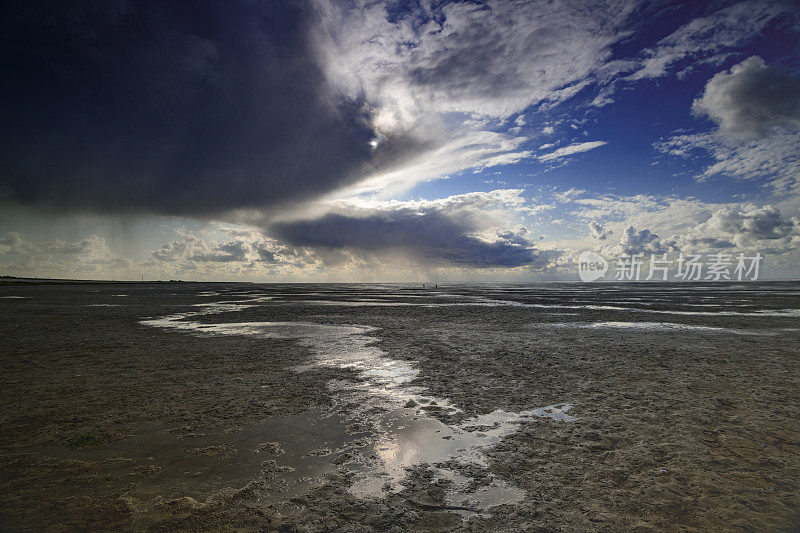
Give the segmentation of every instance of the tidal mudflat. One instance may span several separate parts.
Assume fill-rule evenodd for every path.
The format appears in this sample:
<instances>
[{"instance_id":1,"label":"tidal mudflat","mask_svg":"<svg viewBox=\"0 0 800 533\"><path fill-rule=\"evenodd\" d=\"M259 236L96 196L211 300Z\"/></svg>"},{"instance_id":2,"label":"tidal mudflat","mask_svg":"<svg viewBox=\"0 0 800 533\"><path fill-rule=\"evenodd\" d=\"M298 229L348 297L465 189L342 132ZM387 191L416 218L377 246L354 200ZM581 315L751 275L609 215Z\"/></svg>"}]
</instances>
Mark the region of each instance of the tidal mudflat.
<instances>
[{"instance_id":1,"label":"tidal mudflat","mask_svg":"<svg viewBox=\"0 0 800 533\"><path fill-rule=\"evenodd\" d=\"M800 522L800 283L638 284L441 285L435 288L407 285L112 284L61 285L3 284L0 289L3 370L0 481L0 525L5 529L225 529L307 531L504 531L516 530L611 531L789 531Z\"/></svg>"}]
</instances>

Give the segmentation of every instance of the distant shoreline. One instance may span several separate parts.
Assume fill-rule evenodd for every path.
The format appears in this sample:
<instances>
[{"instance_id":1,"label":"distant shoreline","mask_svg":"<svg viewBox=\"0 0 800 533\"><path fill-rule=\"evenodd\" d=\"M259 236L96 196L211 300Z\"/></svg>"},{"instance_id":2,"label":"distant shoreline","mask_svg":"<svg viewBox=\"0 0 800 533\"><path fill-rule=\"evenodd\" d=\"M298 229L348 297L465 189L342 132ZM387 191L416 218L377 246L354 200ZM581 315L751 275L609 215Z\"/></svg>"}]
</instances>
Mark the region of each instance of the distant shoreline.
<instances>
[{"instance_id":1,"label":"distant shoreline","mask_svg":"<svg viewBox=\"0 0 800 533\"><path fill-rule=\"evenodd\" d=\"M172 280L163 281L161 280L147 280L141 281L127 280L87 280L59 278L28 278L5 276L0 276L0 283L11 284L79 284L83 285L88 284L139 284L162 283L231 283L229 282L200 282L194 281ZM241 282L244 283L251 283L249 282Z\"/></svg>"},{"instance_id":2,"label":"distant shoreline","mask_svg":"<svg viewBox=\"0 0 800 533\"><path fill-rule=\"evenodd\" d=\"M132 284L254 284L262 285L311 284L346 285L373 284L422 285L423 282L413 281L395 282L294 282L282 281L278 282L238 281L212 281L178 280L96 280L57 278L34 278L7 276L0 276L0 284L11 285L17 284L24 285L51 284L56 285L60 284L81 285ZM456 282L441 281L437 284L441 286L454 285L479 285L488 284L511 285L542 284L564 283L577 284L583 284L587 286L598 286L621 283L639 286L643 285L664 283L690 286L700 284L714 283L723 286L742 283L800 282L799 278L776 278L751 281L730 280L711 282L707 280L687 281L629 281L621 282L614 280L607 280L591 282L583 282L579 280L552 280L523 282L519 281L499 282ZM424 282L425 286L435 284L430 282Z\"/></svg>"}]
</instances>

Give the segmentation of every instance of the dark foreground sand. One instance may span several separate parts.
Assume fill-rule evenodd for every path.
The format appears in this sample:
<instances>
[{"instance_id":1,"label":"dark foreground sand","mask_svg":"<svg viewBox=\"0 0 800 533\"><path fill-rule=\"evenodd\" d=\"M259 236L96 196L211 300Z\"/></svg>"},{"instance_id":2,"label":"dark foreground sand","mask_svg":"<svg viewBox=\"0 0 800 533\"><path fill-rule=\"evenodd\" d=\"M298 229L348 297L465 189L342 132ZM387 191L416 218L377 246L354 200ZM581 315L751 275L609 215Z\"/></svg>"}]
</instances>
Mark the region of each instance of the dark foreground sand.
<instances>
[{"instance_id":1,"label":"dark foreground sand","mask_svg":"<svg viewBox=\"0 0 800 533\"><path fill-rule=\"evenodd\" d=\"M0 525L4 531L36 529L350 531L795 531L800 524L800 315L800 283L745 285L658 285L619 287L583 285L442 287L435 291L408 286L274 286L210 284L0 285L0 353L2 368L0 454ZM379 328L343 330L341 324Z\"/></svg>"}]
</instances>

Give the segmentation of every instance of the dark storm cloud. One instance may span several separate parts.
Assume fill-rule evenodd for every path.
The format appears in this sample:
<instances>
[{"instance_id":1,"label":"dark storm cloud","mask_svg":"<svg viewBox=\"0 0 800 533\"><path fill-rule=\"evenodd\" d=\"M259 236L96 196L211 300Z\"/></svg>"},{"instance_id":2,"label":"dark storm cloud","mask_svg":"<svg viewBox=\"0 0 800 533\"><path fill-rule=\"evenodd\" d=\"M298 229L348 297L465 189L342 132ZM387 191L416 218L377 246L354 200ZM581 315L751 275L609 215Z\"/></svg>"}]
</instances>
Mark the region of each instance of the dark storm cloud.
<instances>
[{"instance_id":1,"label":"dark storm cloud","mask_svg":"<svg viewBox=\"0 0 800 533\"><path fill-rule=\"evenodd\" d=\"M183 2L119 1L95 2L8 2L2 7L0 107L3 140L0 150L0 194L22 203L80 210L113 211L120 210L199 215L241 207L265 206L324 193L353 179L353 173L369 161L371 133L360 105L333 97L308 44L312 17L306 2L256 0Z\"/></svg>"},{"instance_id":2,"label":"dark storm cloud","mask_svg":"<svg viewBox=\"0 0 800 533\"><path fill-rule=\"evenodd\" d=\"M294 246L329 249L352 249L364 251L376 251L399 250L416 255L434 263L447 263L459 266L486 267L515 267L527 265L537 265L546 258L539 252L525 245L521 237L513 232L503 232L495 242L487 242L468 235L469 229L457 220L437 211L419 212L404 209L378 213L363 217L352 217L339 214L329 214L317 219L280 223L272 226L269 231L276 237L287 244Z\"/></svg>"}]
</instances>

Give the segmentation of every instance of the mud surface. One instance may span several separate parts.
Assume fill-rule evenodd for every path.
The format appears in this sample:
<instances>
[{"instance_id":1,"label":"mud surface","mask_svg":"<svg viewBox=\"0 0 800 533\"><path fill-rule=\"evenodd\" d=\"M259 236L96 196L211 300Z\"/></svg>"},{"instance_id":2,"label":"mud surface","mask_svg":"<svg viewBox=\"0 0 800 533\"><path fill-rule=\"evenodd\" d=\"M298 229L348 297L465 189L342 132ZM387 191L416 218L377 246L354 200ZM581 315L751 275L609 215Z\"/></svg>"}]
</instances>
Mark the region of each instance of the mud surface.
<instances>
[{"instance_id":1,"label":"mud surface","mask_svg":"<svg viewBox=\"0 0 800 533\"><path fill-rule=\"evenodd\" d=\"M556 284L521 286L298 285L146 283L87 285L0 285L0 355L2 362L0 457L0 527L5 530L38 529L344 531L790 531L800 522L800 283L598 285Z\"/></svg>"}]
</instances>

